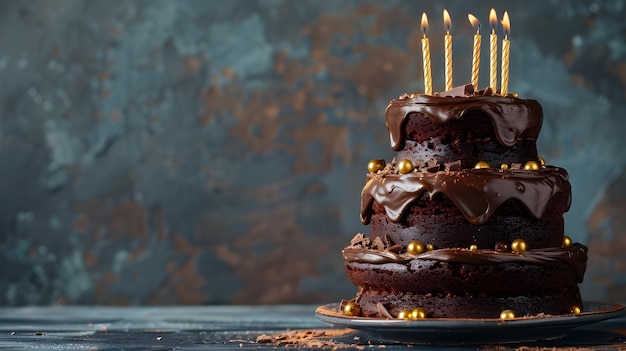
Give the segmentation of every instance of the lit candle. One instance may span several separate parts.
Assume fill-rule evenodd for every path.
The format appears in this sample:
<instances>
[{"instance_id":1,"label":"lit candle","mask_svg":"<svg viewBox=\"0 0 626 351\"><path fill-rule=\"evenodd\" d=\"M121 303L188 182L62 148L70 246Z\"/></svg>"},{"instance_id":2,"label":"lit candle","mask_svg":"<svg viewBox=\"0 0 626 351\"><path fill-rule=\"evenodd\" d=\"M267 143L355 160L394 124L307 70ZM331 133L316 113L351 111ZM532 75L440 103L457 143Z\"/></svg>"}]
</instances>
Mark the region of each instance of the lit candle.
<instances>
[{"instance_id":1,"label":"lit candle","mask_svg":"<svg viewBox=\"0 0 626 351\"><path fill-rule=\"evenodd\" d=\"M491 26L490 43L490 86L495 93L497 86L497 35L495 31L497 24L497 17L495 9L492 8L490 11L489 20Z\"/></svg>"},{"instance_id":2,"label":"lit candle","mask_svg":"<svg viewBox=\"0 0 626 351\"><path fill-rule=\"evenodd\" d=\"M506 96L508 88L509 74L509 67L510 45L510 41L508 40L508 36L510 32L510 21L509 16L507 11L505 11L503 17L502 23L504 30L504 37L502 45L502 52L501 75L501 87L500 91L502 96Z\"/></svg>"},{"instance_id":3,"label":"lit candle","mask_svg":"<svg viewBox=\"0 0 626 351\"><path fill-rule=\"evenodd\" d=\"M446 27L446 33L444 38L445 56L444 54L445 66L445 91L449 90L453 88L452 73L452 36L450 35L451 21L450 15L445 8L443 11L444 24Z\"/></svg>"},{"instance_id":4,"label":"lit candle","mask_svg":"<svg viewBox=\"0 0 626 351\"><path fill-rule=\"evenodd\" d=\"M423 12L421 20L421 25L423 33L423 37L421 41L422 45L423 69L424 82L425 92L426 95L432 95L432 82L431 69L430 52L429 41L426 36L426 32L428 28L428 23L427 16Z\"/></svg>"},{"instance_id":5,"label":"lit candle","mask_svg":"<svg viewBox=\"0 0 626 351\"><path fill-rule=\"evenodd\" d=\"M475 90L478 90L479 71L480 61L480 48L481 42L480 27L480 23L476 17L471 14L468 14L468 18L472 26L477 29L476 33L474 37L472 59L471 85L473 85Z\"/></svg>"}]
</instances>

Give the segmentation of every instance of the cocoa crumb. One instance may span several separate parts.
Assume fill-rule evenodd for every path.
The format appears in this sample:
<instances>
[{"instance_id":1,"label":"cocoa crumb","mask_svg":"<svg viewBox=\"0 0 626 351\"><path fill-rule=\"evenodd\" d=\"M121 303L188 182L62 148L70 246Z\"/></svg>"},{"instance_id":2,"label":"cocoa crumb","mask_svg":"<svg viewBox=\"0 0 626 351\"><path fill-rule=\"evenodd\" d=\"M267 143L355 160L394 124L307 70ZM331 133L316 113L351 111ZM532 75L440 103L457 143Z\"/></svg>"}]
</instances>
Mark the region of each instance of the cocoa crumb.
<instances>
[{"instance_id":1,"label":"cocoa crumb","mask_svg":"<svg viewBox=\"0 0 626 351\"><path fill-rule=\"evenodd\" d=\"M264 334L257 336L256 341L258 343L272 343L276 341L276 339L271 336Z\"/></svg>"},{"instance_id":2,"label":"cocoa crumb","mask_svg":"<svg viewBox=\"0 0 626 351\"><path fill-rule=\"evenodd\" d=\"M290 331L276 335L272 335L262 334L257 337L256 342L266 344L270 343L279 346L311 348L334 348L332 349L351 347L351 345L333 340L336 338L342 337L354 332L352 329L320 329L318 330L302 330Z\"/></svg>"}]
</instances>

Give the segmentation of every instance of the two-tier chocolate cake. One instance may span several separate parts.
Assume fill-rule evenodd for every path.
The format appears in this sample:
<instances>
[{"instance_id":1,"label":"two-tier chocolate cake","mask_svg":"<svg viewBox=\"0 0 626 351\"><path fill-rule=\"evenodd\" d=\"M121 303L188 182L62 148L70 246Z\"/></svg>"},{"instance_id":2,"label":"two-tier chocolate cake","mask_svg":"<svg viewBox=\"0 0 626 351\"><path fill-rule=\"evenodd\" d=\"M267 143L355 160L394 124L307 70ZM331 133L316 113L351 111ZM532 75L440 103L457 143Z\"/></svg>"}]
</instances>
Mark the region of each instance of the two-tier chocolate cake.
<instances>
[{"instance_id":1,"label":"two-tier chocolate cake","mask_svg":"<svg viewBox=\"0 0 626 351\"><path fill-rule=\"evenodd\" d=\"M356 297L341 304L345 315L386 318L507 318L538 315L579 313L583 307L577 283L582 282L586 266L586 247L573 243L564 233L563 213L570 207L571 191L567 173L564 169L549 165L537 154L536 142L542 123L542 109L538 101L521 99L511 94L504 96L493 94L491 90L475 91L471 84L434 95L403 95L391 101L386 111L386 123L392 147L398 156L388 164L381 160L371 160L361 199L361 221L370 226L370 235L357 234L343 252L346 273L358 290Z\"/></svg>"}]
</instances>

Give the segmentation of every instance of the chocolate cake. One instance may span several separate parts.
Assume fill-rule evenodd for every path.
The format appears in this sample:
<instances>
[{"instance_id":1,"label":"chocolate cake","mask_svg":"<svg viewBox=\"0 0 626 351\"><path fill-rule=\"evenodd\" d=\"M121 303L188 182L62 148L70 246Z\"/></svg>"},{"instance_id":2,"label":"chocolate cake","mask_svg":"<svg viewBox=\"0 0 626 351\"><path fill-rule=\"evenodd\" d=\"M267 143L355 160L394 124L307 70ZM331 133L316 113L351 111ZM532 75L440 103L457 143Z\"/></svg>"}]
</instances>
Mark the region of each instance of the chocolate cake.
<instances>
[{"instance_id":1,"label":"chocolate cake","mask_svg":"<svg viewBox=\"0 0 626 351\"><path fill-rule=\"evenodd\" d=\"M471 84L434 95L403 95L391 101L386 111L386 121L392 148L398 156L388 164L383 160L371 160L361 200L361 221L370 226L370 235L358 234L342 252L348 277L358 288L356 297L341 304L346 315L382 318L502 318L580 313L583 307L578 287L584 276L587 248L564 235L563 214L570 208L571 190L567 172L561 168L549 165L537 154L536 141L541 128L543 115L541 105L535 100L521 99L514 95L498 96L489 89L475 92Z\"/></svg>"}]
</instances>

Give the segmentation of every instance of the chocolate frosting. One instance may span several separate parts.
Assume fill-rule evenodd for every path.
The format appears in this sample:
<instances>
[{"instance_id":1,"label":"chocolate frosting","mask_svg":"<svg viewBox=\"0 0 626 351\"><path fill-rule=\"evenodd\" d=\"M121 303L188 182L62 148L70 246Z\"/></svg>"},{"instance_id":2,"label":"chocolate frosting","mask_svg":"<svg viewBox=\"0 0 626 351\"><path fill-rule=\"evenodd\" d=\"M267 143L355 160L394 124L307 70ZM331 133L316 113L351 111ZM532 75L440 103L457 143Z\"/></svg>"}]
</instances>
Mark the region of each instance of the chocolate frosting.
<instances>
[{"instance_id":1,"label":"chocolate frosting","mask_svg":"<svg viewBox=\"0 0 626 351\"><path fill-rule=\"evenodd\" d=\"M511 199L515 199L524 205L533 217L541 218L551 199L560 192L566 192L568 199L567 211L571 202L571 188L566 170L556 167L547 167L537 171L525 170L473 169L457 171L429 173L425 172L414 172L406 174L396 173L389 167L384 170L370 176L362 191L361 202L361 221L365 224L369 224L373 210L372 206L374 201L383 206L390 220L396 222L400 221L404 212L409 205L427 192L431 198L440 192L452 201L468 221L473 224L484 224L503 203Z\"/></svg>"},{"instance_id":2,"label":"chocolate frosting","mask_svg":"<svg viewBox=\"0 0 626 351\"><path fill-rule=\"evenodd\" d=\"M474 250L454 248L427 251L418 255L403 254L364 248L345 248L342 252L345 262L352 262L378 264L393 263L404 264L414 260L431 260L449 263L484 265L511 263L522 263L540 265L548 265L569 264L576 272L578 281L582 282L586 268L587 254L587 248L579 243L567 248L549 248L530 250L522 253L506 252L491 250Z\"/></svg>"},{"instance_id":3,"label":"chocolate frosting","mask_svg":"<svg viewBox=\"0 0 626 351\"><path fill-rule=\"evenodd\" d=\"M386 123L390 136L391 148L396 151L402 148L404 136L402 132L402 127L405 120L411 113L419 113L429 117L436 124L445 123L462 118L473 112L479 112L489 117L492 121L498 142L505 147L512 147L522 133L527 131L527 138L537 139L542 122L543 114L541 106L537 101L493 95L477 95L460 97L448 96L414 95L410 97L405 94L399 99L395 99L390 102L386 110Z\"/></svg>"}]
</instances>

